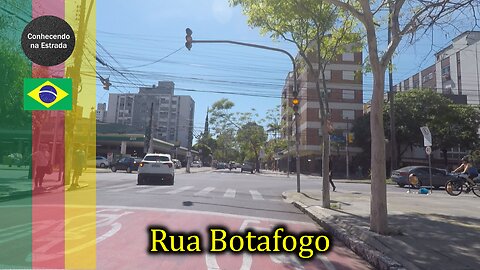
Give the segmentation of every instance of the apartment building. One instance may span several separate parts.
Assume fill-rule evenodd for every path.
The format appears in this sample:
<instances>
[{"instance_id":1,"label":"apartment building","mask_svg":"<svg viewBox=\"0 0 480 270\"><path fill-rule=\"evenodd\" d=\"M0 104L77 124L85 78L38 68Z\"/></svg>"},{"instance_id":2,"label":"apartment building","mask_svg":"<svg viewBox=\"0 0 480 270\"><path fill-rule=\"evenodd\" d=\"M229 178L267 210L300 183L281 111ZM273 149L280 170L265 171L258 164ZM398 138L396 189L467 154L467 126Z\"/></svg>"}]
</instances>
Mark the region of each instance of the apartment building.
<instances>
[{"instance_id":1,"label":"apartment building","mask_svg":"<svg viewBox=\"0 0 480 270\"><path fill-rule=\"evenodd\" d=\"M457 103L463 104L480 105L480 31L467 31L454 38L451 44L435 54L435 63L394 86L394 90L399 91L405 91L414 88L430 89L448 96Z\"/></svg>"},{"instance_id":2,"label":"apartment building","mask_svg":"<svg viewBox=\"0 0 480 270\"><path fill-rule=\"evenodd\" d=\"M100 122L105 122L107 113L107 104L105 103L98 103L97 105L96 116L96 120Z\"/></svg>"},{"instance_id":3,"label":"apartment building","mask_svg":"<svg viewBox=\"0 0 480 270\"><path fill-rule=\"evenodd\" d=\"M108 123L116 123L133 126L143 131L149 123L150 115L152 115L152 136L158 139L176 144L178 144L183 147L191 147L193 136L193 129L195 102L190 96L174 95L174 83L170 81L160 81L157 86L147 87L141 87L138 93L132 94L110 94L109 99L106 121Z\"/></svg>"},{"instance_id":4,"label":"apartment building","mask_svg":"<svg viewBox=\"0 0 480 270\"><path fill-rule=\"evenodd\" d=\"M327 98L330 112L330 121L334 130L331 139L331 155L336 165L334 169L339 173L345 173L347 153L350 162L353 156L362 150L355 147L347 147L345 140L352 127L354 120L363 115L363 79L361 74L362 52L347 52L339 56L327 66L325 77L328 90ZM302 166L301 170L307 172L321 172L322 145L319 98L315 84L316 78L306 68L302 68L297 80L300 101L299 112L300 152ZM293 87L293 74L291 71L286 79L282 94L282 120L294 127L292 118L288 113L287 108L291 106ZM282 131L282 136L287 137L290 132L293 141L295 132L293 127ZM286 166L285 158L282 159L281 166Z\"/></svg>"}]
</instances>

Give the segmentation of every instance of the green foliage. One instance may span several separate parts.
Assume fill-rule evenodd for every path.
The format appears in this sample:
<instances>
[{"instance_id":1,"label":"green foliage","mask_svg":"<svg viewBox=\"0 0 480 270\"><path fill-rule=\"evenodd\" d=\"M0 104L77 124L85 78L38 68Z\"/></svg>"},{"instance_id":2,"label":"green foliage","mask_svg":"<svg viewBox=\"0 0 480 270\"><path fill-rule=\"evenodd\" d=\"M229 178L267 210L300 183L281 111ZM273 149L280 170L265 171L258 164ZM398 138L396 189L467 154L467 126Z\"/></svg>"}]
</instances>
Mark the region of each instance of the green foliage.
<instances>
[{"instance_id":1,"label":"green foliage","mask_svg":"<svg viewBox=\"0 0 480 270\"><path fill-rule=\"evenodd\" d=\"M240 128L237 133L237 140L239 144L241 150L244 155L246 160L255 160L259 165L259 156L261 148L264 147L267 140L267 135L263 127L254 122L249 122Z\"/></svg>"},{"instance_id":2,"label":"green foliage","mask_svg":"<svg viewBox=\"0 0 480 270\"><path fill-rule=\"evenodd\" d=\"M429 90L416 89L398 93L395 99L395 108L397 139L399 143L410 146L423 146L423 137L419 129L422 126L428 126L432 134L433 145L432 149L447 149L459 145L466 148L472 147L478 138L476 134L479 126L478 117L478 110L466 105L454 105L451 100L440 94ZM389 111L389 106L387 105L384 110Z\"/></svg>"},{"instance_id":3,"label":"green foliage","mask_svg":"<svg viewBox=\"0 0 480 270\"><path fill-rule=\"evenodd\" d=\"M30 66L23 56L23 52L12 49L12 45L4 41L0 41L0 86L2 90L2 98L0 98L0 126L5 127L28 125L30 113L23 110L23 78L31 76Z\"/></svg>"},{"instance_id":4,"label":"green foliage","mask_svg":"<svg viewBox=\"0 0 480 270\"><path fill-rule=\"evenodd\" d=\"M399 146L399 158L406 149L414 146L423 147L423 137L420 131L420 126L428 126L432 134L433 149L439 149L446 152L450 148L459 146L464 149L471 149L478 145L479 141L477 132L480 125L480 110L469 105L463 105L453 104L451 100L440 94L429 90L416 89L397 93L395 97L395 126L397 142ZM352 129L355 134L355 144L361 147L365 152L370 153L370 115L368 114L356 120ZM384 111L385 127L385 134L389 136L390 132L389 127L389 112L390 108L389 104L385 104Z\"/></svg>"}]
</instances>

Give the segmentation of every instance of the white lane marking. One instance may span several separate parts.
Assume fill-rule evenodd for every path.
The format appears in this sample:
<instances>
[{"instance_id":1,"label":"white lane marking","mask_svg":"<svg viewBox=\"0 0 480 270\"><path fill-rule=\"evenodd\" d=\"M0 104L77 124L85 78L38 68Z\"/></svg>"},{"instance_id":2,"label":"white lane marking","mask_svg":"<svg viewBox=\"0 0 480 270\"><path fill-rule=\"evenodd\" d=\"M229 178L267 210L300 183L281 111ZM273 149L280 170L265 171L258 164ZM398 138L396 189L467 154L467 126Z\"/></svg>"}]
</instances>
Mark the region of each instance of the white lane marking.
<instances>
[{"instance_id":1,"label":"white lane marking","mask_svg":"<svg viewBox=\"0 0 480 270\"><path fill-rule=\"evenodd\" d=\"M130 210L149 211L171 213L185 213L190 214L209 215L221 217L226 217L246 219L254 219L263 221L267 221L275 223L286 224L298 224L307 226L311 226L311 230L318 228L317 225L311 222L306 222L289 220L270 218L259 217L225 213L205 211L196 210L174 209L167 209L152 207L139 207L123 205L77 205L71 204L73 205L68 205L68 208L73 209L108 209L113 211L124 210ZM0 209L5 208L31 208L31 204L18 205L0 205ZM51 208L65 207L58 204L39 204L43 207L53 207Z\"/></svg>"},{"instance_id":2,"label":"white lane marking","mask_svg":"<svg viewBox=\"0 0 480 270\"><path fill-rule=\"evenodd\" d=\"M143 189L139 191L136 192L139 193L148 193L163 189L169 188L172 186L157 186L153 187L147 186L141 186Z\"/></svg>"},{"instance_id":3,"label":"white lane marking","mask_svg":"<svg viewBox=\"0 0 480 270\"><path fill-rule=\"evenodd\" d=\"M261 193L256 190L251 190L249 191L251 195L253 200L264 200L263 195L262 197Z\"/></svg>"},{"instance_id":4,"label":"white lane marking","mask_svg":"<svg viewBox=\"0 0 480 270\"><path fill-rule=\"evenodd\" d=\"M206 195L215 189L215 187L207 187L203 189L202 190L195 193L194 192L194 196L204 196Z\"/></svg>"},{"instance_id":5,"label":"white lane marking","mask_svg":"<svg viewBox=\"0 0 480 270\"><path fill-rule=\"evenodd\" d=\"M276 202L283 202L283 200L281 199L269 199L269 201Z\"/></svg>"},{"instance_id":6,"label":"white lane marking","mask_svg":"<svg viewBox=\"0 0 480 270\"><path fill-rule=\"evenodd\" d=\"M186 186L179 188L165 193L169 194L177 194L182 192L193 188L195 186Z\"/></svg>"},{"instance_id":7,"label":"white lane marking","mask_svg":"<svg viewBox=\"0 0 480 270\"><path fill-rule=\"evenodd\" d=\"M236 190L232 189L227 189L224 195L222 196L230 198L235 198L236 194Z\"/></svg>"},{"instance_id":8,"label":"white lane marking","mask_svg":"<svg viewBox=\"0 0 480 270\"><path fill-rule=\"evenodd\" d=\"M133 183L128 183L119 185L104 186L99 188L99 189L107 191L111 190L122 189L126 187L130 187L135 184Z\"/></svg>"},{"instance_id":9,"label":"white lane marking","mask_svg":"<svg viewBox=\"0 0 480 270\"><path fill-rule=\"evenodd\" d=\"M106 190L106 192L120 192L132 189L137 189L140 187L138 186L134 183L133 183L128 186L120 188L110 189Z\"/></svg>"}]
</instances>

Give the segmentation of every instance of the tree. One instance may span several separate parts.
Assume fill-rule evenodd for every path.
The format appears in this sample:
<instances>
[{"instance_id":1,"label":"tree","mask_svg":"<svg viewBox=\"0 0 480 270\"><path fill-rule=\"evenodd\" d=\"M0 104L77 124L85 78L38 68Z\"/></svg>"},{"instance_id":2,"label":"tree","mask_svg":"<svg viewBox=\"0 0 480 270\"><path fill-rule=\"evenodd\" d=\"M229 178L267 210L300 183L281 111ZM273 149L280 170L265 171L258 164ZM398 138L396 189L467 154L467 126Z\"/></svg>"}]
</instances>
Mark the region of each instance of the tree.
<instances>
[{"instance_id":1,"label":"tree","mask_svg":"<svg viewBox=\"0 0 480 270\"><path fill-rule=\"evenodd\" d=\"M419 128L422 126L428 126L432 134L433 145L432 150L440 149L444 155L445 168L448 166L447 159L447 153L448 149L458 146L469 149L478 139L477 131L479 127L478 120L478 110L468 105L455 105L452 101L441 94L430 90L415 89L398 93L395 100L396 134L398 141L398 160L400 160L404 152L409 148L414 146L423 147L423 138ZM388 104L385 107L385 111L389 112L390 108Z\"/></svg>"},{"instance_id":2,"label":"tree","mask_svg":"<svg viewBox=\"0 0 480 270\"><path fill-rule=\"evenodd\" d=\"M371 1L367 0L317 0L321 2L327 2L341 8L355 17L365 28L369 57L369 63L373 76L373 91L371 105L371 135L372 139L371 150L372 154L371 167L372 180L371 185L370 229L380 234L386 234L388 230L386 187L385 176L386 172L385 155L385 141L383 117L383 103L385 84L385 72L397 47L406 36L410 35L413 42L417 33L442 24L453 25L451 15L462 12L468 9L474 9L476 0L456 0L448 1L420 0L416 1L394 0ZM391 37L385 50L379 49L379 40L377 35L381 29L381 23L385 16L384 8L389 10L387 18L390 23Z\"/></svg>"},{"instance_id":3,"label":"tree","mask_svg":"<svg viewBox=\"0 0 480 270\"><path fill-rule=\"evenodd\" d=\"M212 162L211 157L216 149L216 141L208 132L207 134L203 133L202 133L196 144L192 147L195 150L200 152L200 158L202 162L204 165L209 164Z\"/></svg>"},{"instance_id":4,"label":"tree","mask_svg":"<svg viewBox=\"0 0 480 270\"><path fill-rule=\"evenodd\" d=\"M479 110L469 105L463 105L453 104L449 99L438 93L430 90L415 89L398 93L395 100L396 135L398 139L397 146L398 160L402 160L402 156L409 148L416 147L423 147L423 137L420 131L420 126L428 126L432 134L433 146L431 148L435 150L440 149L443 153L445 166L448 167L447 158L447 152L450 148L459 146L465 149L472 149L478 141L478 137L477 133L479 126ZM355 144L362 148L368 158L370 155L370 137L369 120L370 114L366 114L365 116L356 120L352 129L355 134ZM386 103L384 110L384 121L385 119L384 132L387 134L391 131L388 129L390 105Z\"/></svg>"},{"instance_id":5,"label":"tree","mask_svg":"<svg viewBox=\"0 0 480 270\"><path fill-rule=\"evenodd\" d=\"M243 153L245 153L246 159L251 159L255 160L256 166L256 171L259 172L260 165L259 160L260 151L265 144L267 140L267 135L263 127L255 122L249 122L240 128L237 133L237 140Z\"/></svg>"},{"instance_id":6,"label":"tree","mask_svg":"<svg viewBox=\"0 0 480 270\"><path fill-rule=\"evenodd\" d=\"M268 0L230 0L235 5L242 5L244 13L248 16L248 23L254 27L259 27L264 34L270 33L273 38L279 38L292 43L297 47L302 63L315 80L315 87L319 105L319 112L321 124L322 142L322 160L329 160L330 153L329 130L327 119L329 119L329 107L327 99L327 86L325 76L325 70L328 64L340 54L353 47L359 43L358 35L352 34L356 24L346 13L332 5L316 0L292 0L288 1ZM323 177L322 204L325 208L330 208L330 201L328 177ZM323 162L323 176L329 175L329 162ZM338 17L343 17L343 24L337 24ZM302 95L306 98L306 92Z\"/></svg>"}]
</instances>

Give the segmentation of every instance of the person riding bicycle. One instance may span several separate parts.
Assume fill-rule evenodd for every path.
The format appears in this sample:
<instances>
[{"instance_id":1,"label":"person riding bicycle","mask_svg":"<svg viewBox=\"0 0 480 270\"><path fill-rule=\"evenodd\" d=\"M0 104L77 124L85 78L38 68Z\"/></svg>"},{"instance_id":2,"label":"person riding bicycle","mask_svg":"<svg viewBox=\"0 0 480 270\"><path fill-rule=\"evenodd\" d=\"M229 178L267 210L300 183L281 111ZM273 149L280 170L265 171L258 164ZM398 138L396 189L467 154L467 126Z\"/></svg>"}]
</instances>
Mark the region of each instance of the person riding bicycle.
<instances>
[{"instance_id":1,"label":"person riding bicycle","mask_svg":"<svg viewBox=\"0 0 480 270\"><path fill-rule=\"evenodd\" d=\"M461 172L461 174L465 175L465 178L470 185L475 185L473 179L478 176L478 171L470 162L468 157L466 156L461 159L462 163L459 167L454 170L453 173L460 172Z\"/></svg>"}]
</instances>

